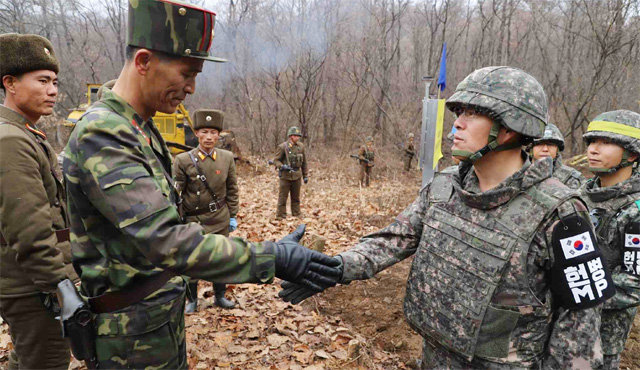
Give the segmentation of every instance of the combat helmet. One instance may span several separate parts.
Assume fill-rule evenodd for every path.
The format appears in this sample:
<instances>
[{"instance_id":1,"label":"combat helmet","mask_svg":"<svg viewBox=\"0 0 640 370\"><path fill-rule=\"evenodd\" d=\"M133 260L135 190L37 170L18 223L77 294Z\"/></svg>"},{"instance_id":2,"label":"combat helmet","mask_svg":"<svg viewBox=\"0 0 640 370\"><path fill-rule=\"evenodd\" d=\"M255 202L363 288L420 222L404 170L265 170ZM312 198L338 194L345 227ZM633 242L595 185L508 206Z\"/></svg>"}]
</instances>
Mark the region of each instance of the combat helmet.
<instances>
[{"instance_id":1,"label":"combat helmet","mask_svg":"<svg viewBox=\"0 0 640 370\"><path fill-rule=\"evenodd\" d=\"M640 155L640 114L627 110L617 110L603 113L595 117L588 125L587 132L583 135L583 139L587 144L593 140L599 138L608 140L620 146L624 149L623 155L620 164L609 169L589 167L589 170L597 174L604 174L613 173L624 167L633 165L635 162L629 162L628 159L633 154Z\"/></svg>"},{"instance_id":2,"label":"combat helmet","mask_svg":"<svg viewBox=\"0 0 640 370\"><path fill-rule=\"evenodd\" d=\"M289 128L287 132L287 137L292 136L292 135L301 137L302 135L300 130L297 126L293 126Z\"/></svg>"},{"instance_id":3,"label":"combat helmet","mask_svg":"<svg viewBox=\"0 0 640 370\"><path fill-rule=\"evenodd\" d=\"M505 150L515 148L520 146L530 139L542 137L547 123L548 109L547 97L541 84L533 77L520 69L504 66L494 66L479 69L473 72L458 84L455 92L446 102L448 109L457 114L467 107L476 109L480 113L485 114L493 120L488 142L486 146L474 153L466 151L455 150L451 153L455 156L464 157L466 161L474 162L492 150ZM521 134L525 139L523 143L513 143L498 145L497 137L501 126Z\"/></svg>"},{"instance_id":4,"label":"combat helmet","mask_svg":"<svg viewBox=\"0 0 640 370\"><path fill-rule=\"evenodd\" d=\"M538 145L544 143L551 143L557 145L559 151L564 151L564 138L561 132L557 126L549 122L545 128L545 129L542 137L537 139L533 140L533 146Z\"/></svg>"},{"instance_id":5,"label":"combat helmet","mask_svg":"<svg viewBox=\"0 0 640 370\"><path fill-rule=\"evenodd\" d=\"M367 136L365 140L365 143L369 143L370 141L372 143L374 140L372 136Z\"/></svg>"}]
</instances>

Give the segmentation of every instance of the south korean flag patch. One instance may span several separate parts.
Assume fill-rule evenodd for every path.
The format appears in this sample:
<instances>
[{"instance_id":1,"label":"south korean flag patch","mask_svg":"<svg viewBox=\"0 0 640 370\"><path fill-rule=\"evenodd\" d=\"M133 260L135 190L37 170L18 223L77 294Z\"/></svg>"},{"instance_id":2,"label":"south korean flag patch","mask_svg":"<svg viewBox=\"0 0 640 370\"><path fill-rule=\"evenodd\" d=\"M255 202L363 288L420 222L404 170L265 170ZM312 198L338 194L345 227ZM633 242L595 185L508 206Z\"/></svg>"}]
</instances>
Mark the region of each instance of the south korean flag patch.
<instances>
[{"instance_id":1,"label":"south korean flag patch","mask_svg":"<svg viewBox=\"0 0 640 370\"><path fill-rule=\"evenodd\" d=\"M632 275L640 275L640 222L630 222L625 229L623 255L623 271Z\"/></svg>"},{"instance_id":2,"label":"south korean flag patch","mask_svg":"<svg viewBox=\"0 0 640 370\"><path fill-rule=\"evenodd\" d=\"M615 288L609 272L603 257L597 246L596 238L592 231L590 222L576 215L562 219L554 228L552 234L552 243L554 258L554 263L551 271L552 279L550 285L554 298L559 305L567 309L582 309L592 307L615 295Z\"/></svg>"}]
</instances>

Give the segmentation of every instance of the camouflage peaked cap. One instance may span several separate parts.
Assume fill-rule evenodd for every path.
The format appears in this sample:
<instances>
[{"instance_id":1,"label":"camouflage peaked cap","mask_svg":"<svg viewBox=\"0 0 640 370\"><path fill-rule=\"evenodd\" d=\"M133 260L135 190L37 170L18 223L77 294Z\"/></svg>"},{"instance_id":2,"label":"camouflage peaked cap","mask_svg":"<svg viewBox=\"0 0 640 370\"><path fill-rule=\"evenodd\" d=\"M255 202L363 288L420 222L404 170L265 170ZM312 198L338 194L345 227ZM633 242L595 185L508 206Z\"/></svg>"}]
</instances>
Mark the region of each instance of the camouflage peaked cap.
<instances>
[{"instance_id":1,"label":"camouflage peaked cap","mask_svg":"<svg viewBox=\"0 0 640 370\"><path fill-rule=\"evenodd\" d=\"M25 73L38 70L48 70L59 73L59 62L55 55L53 47L50 41L44 37L38 35L28 34L7 33L0 35L0 79L6 75L19 76Z\"/></svg>"},{"instance_id":2,"label":"camouflage peaked cap","mask_svg":"<svg viewBox=\"0 0 640 370\"><path fill-rule=\"evenodd\" d=\"M205 109L198 109L193 114L193 119L194 129L196 130L204 128L209 128L218 130L220 133L223 129L224 114L221 110Z\"/></svg>"},{"instance_id":3,"label":"camouflage peaked cap","mask_svg":"<svg viewBox=\"0 0 640 370\"><path fill-rule=\"evenodd\" d=\"M564 138L561 132L557 126L549 122L545 128L544 133L542 137L533 141L533 145L537 145L543 143L552 143L558 146L559 151L563 151L564 147Z\"/></svg>"},{"instance_id":4,"label":"camouflage peaked cap","mask_svg":"<svg viewBox=\"0 0 640 370\"><path fill-rule=\"evenodd\" d=\"M473 72L459 83L454 94L447 100L446 105L450 110L455 112L466 106L478 108L482 113L486 112L494 120L512 130L528 137L538 138L543 136L544 128L547 123L548 109L547 98L542 86L535 78L520 69L504 66L482 68Z\"/></svg>"},{"instance_id":5,"label":"camouflage peaked cap","mask_svg":"<svg viewBox=\"0 0 640 370\"><path fill-rule=\"evenodd\" d=\"M129 0L129 9L127 39L127 45L185 57L192 57L217 62L225 62L225 59L209 56L209 51L214 37L215 13L193 5L174 0Z\"/></svg>"},{"instance_id":6,"label":"camouflage peaked cap","mask_svg":"<svg viewBox=\"0 0 640 370\"><path fill-rule=\"evenodd\" d=\"M287 136L288 137L292 135L299 136L301 137L302 135L300 130L297 126L293 126L288 129Z\"/></svg>"},{"instance_id":7,"label":"camouflage peaked cap","mask_svg":"<svg viewBox=\"0 0 640 370\"><path fill-rule=\"evenodd\" d=\"M595 117L589 124L587 131L583 136L583 139L588 142L592 139L601 138L608 139L633 153L640 154L640 114L627 110L618 110L603 113Z\"/></svg>"},{"instance_id":8,"label":"camouflage peaked cap","mask_svg":"<svg viewBox=\"0 0 640 370\"><path fill-rule=\"evenodd\" d=\"M101 85L96 94L97 99L100 100L102 96L104 89L112 89L115 84L117 80L118 79L113 79Z\"/></svg>"}]
</instances>

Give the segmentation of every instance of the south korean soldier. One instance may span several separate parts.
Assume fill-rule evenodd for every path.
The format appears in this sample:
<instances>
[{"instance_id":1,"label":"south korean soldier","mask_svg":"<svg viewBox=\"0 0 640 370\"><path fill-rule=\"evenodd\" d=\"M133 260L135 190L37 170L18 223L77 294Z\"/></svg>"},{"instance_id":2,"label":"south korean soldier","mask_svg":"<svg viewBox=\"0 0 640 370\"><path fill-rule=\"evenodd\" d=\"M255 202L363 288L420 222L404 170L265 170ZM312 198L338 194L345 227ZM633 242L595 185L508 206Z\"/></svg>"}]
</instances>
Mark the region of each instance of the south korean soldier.
<instances>
[{"instance_id":1,"label":"south korean soldier","mask_svg":"<svg viewBox=\"0 0 640 370\"><path fill-rule=\"evenodd\" d=\"M602 303L614 294L614 286L598 246L586 206L577 194L552 176L554 166L552 157L533 162L521 147L544 135L548 112L547 98L539 82L524 71L509 67L486 67L473 72L462 81L447 102L447 107L457 115L452 152L461 162L455 173L437 173L431 183L424 187L417 198L386 228L363 237L357 245L337 257L342 263L342 283L370 278L388 267L413 255L413 261L407 284L404 311L407 321L423 338L422 368L484 369L563 368L596 368L602 366L602 353L600 341L600 315ZM296 303L316 293L296 284L283 283L282 297Z\"/></svg>"},{"instance_id":2,"label":"south korean soldier","mask_svg":"<svg viewBox=\"0 0 640 370\"><path fill-rule=\"evenodd\" d=\"M592 220L596 228L597 241L611 271L616 290L615 296L604 304L600 329L604 356L605 369L618 369L620 362L620 357L629 334L640 300L640 175L637 168L638 158L640 151L640 114L626 110L619 110L603 113L594 118L583 137L588 145L587 155L590 169L596 176L581 189L591 211Z\"/></svg>"}]
</instances>

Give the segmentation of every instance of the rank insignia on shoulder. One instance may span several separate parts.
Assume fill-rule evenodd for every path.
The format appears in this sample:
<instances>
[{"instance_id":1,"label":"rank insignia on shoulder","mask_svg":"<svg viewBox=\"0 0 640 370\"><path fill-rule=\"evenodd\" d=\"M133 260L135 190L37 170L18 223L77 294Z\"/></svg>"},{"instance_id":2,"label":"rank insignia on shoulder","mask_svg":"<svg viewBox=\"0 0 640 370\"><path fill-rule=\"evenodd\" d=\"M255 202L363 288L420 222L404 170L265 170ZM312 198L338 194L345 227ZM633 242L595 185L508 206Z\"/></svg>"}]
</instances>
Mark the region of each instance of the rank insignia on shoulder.
<instances>
[{"instance_id":1,"label":"rank insignia on shoulder","mask_svg":"<svg viewBox=\"0 0 640 370\"><path fill-rule=\"evenodd\" d=\"M624 239L623 260L624 272L633 275L640 275L640 222L630 222L625 229Z\"/></svg>"},{"instance_id":2,"label":"rank insignia on shoulder","mask_svg":"<svg viewBox=\"0 0 640 370\"><path fill-rule=\"evenodd\" d=\"M612 280L601 253L598 248L596 240L588 221L576 215L573 215L562 219L554 228L552 234L552 244L554 256L554 263L551 271L552 275L551 290L559 305L567 309L580 309L592 307L615 295L615 288Z\"/></svg>"}]
</instances>

